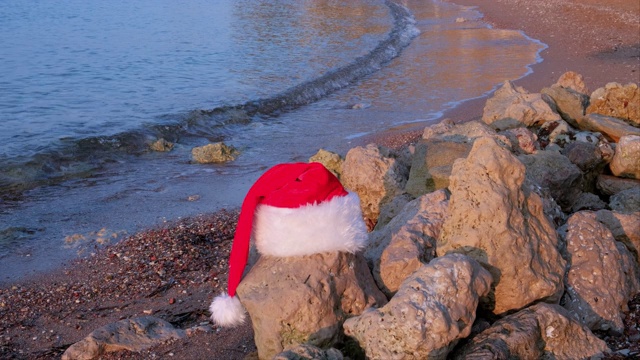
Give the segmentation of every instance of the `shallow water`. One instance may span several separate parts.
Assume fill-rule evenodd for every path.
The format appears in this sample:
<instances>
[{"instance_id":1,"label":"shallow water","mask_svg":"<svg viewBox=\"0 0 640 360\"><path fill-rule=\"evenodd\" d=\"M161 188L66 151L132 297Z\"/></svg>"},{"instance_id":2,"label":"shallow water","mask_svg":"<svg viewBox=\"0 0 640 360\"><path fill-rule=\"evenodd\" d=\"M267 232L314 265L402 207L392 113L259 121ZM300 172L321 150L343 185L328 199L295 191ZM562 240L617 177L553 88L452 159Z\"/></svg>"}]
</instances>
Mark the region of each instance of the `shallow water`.
<instances>
[{"instance_id":1,"label":"shallow water","mask_svg":"<svg viewBox=\"0 0 640 360\"><path fill-rule=\"evenodd\" d=\"M344 154L362 135L406 124L424 126L440 119L442 112L468 99L481 96L505 80L525 76L544 45L514 31L495 30L476 20L481 16L472 9L434 1L403 1L416 23L397 24L400 17L381 1L278 1L279 6L271 6L272 2L255 0L208 2L194 0L178 5L171 1L115 2L103 6L76 1L21 2L10 0L0 11L0 25L13 33L0 35L0 40L10 51L0 52L0 63L6 70L0 82L0 113L8 130L0 133L0 180L9 194L0 205L0 271L5 279L13 279L35 271L44 271L104 243L113 242L129 233L173 219L240 205L246 190L265 169L278 162L305 161L321 147ZM224 165L191 165L190 147L221 140L242 150L238 160ZM146 152L146 145L160 135L178 142L170 153ZM252 111L259 105L302 93L307 94L297 104ZM395 30L398 48L386 48ZM380 49L380 59L371 55Z\"/></svg>"}]
</instances>

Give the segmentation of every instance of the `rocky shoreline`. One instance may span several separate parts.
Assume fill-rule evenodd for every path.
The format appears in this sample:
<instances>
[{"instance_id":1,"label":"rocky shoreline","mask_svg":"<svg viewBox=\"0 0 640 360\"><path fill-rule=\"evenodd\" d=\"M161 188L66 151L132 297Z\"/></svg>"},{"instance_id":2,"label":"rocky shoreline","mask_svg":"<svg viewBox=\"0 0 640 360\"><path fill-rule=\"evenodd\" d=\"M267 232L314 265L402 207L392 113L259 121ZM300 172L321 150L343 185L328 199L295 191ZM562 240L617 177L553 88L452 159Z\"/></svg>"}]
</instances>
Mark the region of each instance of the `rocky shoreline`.
<instances>
[{"instance_id":1,"label":"rocky shoreline","mask_svg":"<svg viewBox=\"0 0 640 360\"><path fill-rule=\"evenodd\" d=\"M506 81L485 104L482 120L457 124L449 119L425 129L419 141L393 149L375 144L352 148L344 158L322 150L310 160L321 162L338 174L345 187L358 193L370 232L368 248L358 256L377 287L361 290L376 298L374 310L335 316L337 330L322 341L303 334L286 343L253 341L280 336L278 328L251 328L250 324L232 330L212 326L206 310L212 296L224 290L228 255L238 214L236 210L227 210L140 233L72 264L61 272L0 288L0 357L9 359L90 358L92 354L103 359L152 358L269 358L301 341L310 343L279 358L357 358L366 354L370 358L463 358L486 355L489 348L494 356L620 359L640 355L640 224L640 93L637 84L610 84L589 94L580 74L566 73L554 84L535 94ZM308 256L285 263L325 264L331 256ZM288 319L288 327L310 328ZM399 324L386 331L374 324ZM415 306L416 297L423 299L425 307ZM296 300L295 292L285 296ZM323 350L310 346L322 344Z\"/></svg>"}]
</instances>

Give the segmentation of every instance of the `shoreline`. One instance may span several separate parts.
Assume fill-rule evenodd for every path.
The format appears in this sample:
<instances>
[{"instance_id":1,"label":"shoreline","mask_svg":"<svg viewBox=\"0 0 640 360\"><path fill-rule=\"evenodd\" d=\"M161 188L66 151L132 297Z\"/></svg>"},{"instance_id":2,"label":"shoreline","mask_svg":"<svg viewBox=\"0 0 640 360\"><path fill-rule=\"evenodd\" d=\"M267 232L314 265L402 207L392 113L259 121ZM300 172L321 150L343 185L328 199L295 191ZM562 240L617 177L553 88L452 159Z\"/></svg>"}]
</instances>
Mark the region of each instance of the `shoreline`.
<instances>
[{"instance_id":1,"label":"shoreline","mask_svg":"<svg viewBox=\"0 0 640 360\"><path fill-rule=\"evenodd\" d=\"M161 228L147 230L98 252L96 256L73 261L48 274L31 275L14 282L0 282L0 299L14 293L19 304L0 302L0 355L14 343L31 355L35 351L52 357L59 356L64 347L83 338L96 328L120 319L146 315L150 310L155 316L172 318L187 327L209 321L202 309L224 286L224 272L230 242L237 215L223 211L215 214L174 221ZM589 6L597 6L602 14L623 12L640 17L640 5L633 1L615 0L605 6L594 0L542 0L538 1L508 0L443 0L466 6L477 6L487 22L498 28L522 30L529 36L549 45L541 54L542 62L532 65L533 73L513 82L531 92L539 92L541 88L553 84L565 71L574 71L584 76L590 92L612 81L623 83L640 82L640 23L617 22L591 15ZM179 358L205 358L209 357L240 358L253 351L253 335L250 325L233 330L215 329L197 334L181 342L173 342L154 348L154 353L174 354ZM396 148L419 139L423 129L408 127L394 129L362 139L361 144L374 143ZM201 248L205 238L213 244L206 256L196 257L182 269L157 269L161 252L166 250L173 256ZM456 123L479 119L488 95L465 102L446 112L441 119L452 118ZM6 328L5 314L13 305L17 316L26 316L19 329ZM145 355L125 351L106 355L103 359L135 359ZM91 287L96 284L111 284L102 298ZM175 282L164 282L165 276L154 275L159 270L175 276ZM153 271L149 275L141 274L140 264L147 264ZM620 35L615 42L602 41L613 35ZM565 23L566 14L577 15ZM31 296L41 300L29 303ZM510 19L503 18L505 13L513 15ZM175 243L166 241L169 234ZM118 298L109 297L121 291Z\"/></svg>"}]
</instances>

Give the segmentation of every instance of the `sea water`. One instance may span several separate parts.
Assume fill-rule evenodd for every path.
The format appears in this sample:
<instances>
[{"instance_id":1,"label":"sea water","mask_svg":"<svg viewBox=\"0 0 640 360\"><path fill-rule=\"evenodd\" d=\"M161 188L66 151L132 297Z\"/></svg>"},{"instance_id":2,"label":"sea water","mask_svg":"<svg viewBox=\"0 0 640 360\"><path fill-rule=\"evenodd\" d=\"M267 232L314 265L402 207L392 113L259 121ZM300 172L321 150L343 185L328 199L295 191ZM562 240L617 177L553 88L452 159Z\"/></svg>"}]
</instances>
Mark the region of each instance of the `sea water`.
<instances>
[{"instance_id":1,"label":"sea water","mask_svg":"<svg viewBox=\"0 0 640 360\"><path fill-rule=\"evenodd\" d=\"M295 0L137 1L90 2L75 0L6 0L0 8L0 69L0 230L0 282L50 269L106 243L112 243L133 232L179 218L239 206L248 188L266 168L280 162L305 161L321 148L344 154L360 137L407 124L422 127L439 121L443 111L490 91L502 82L527 75L544 45L517 31L493 29L481 22L481 14L474 9L434 0L383 1L377 0L299 1ZM192 164L190 152L193 147L218 141L240 149L240 157L231 163L208 165ZM149 144L160 138L176 143L171 152L150 152Z\"/></svg>"}]
</instances>

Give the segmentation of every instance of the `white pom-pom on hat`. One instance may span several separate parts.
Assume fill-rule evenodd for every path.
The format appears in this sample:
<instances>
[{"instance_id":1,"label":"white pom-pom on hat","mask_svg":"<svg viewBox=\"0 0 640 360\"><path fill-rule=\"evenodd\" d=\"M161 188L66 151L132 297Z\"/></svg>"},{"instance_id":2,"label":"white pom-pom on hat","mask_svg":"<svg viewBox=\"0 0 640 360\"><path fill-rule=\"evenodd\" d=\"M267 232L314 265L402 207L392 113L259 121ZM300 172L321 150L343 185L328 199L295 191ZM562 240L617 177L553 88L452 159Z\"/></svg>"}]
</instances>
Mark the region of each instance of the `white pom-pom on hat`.
<instances>
[{"instance_id":1,"label":"white pom-pom on hat","mask_svg":"<svg viewBox=\"0 0 640 360\"><path fill-rule=\"evenodd\" d=\"M354 253L363 248L367 240L367 230L363 219L358 196L345 190L337 178L320 163L291 163L276 165L263 174L250 189L243 201L229 260L228 293L216 297L210 307L212 320L218 325L228 327L242 324L246 316L245 311L236 295L236 290L241 280L248 259L250 238L255 235L258 252L264 255L284 257L291 256L311 255L316 253L340 251Z\"/></svg>"}]
</instances>

